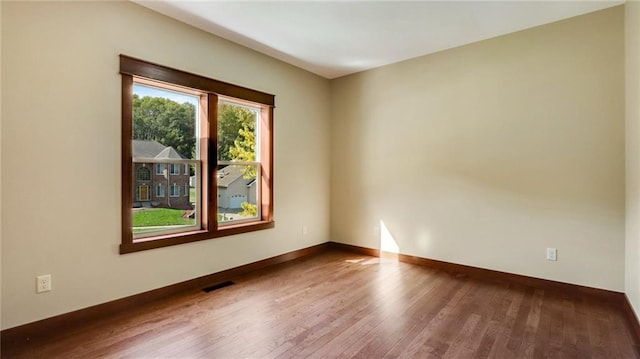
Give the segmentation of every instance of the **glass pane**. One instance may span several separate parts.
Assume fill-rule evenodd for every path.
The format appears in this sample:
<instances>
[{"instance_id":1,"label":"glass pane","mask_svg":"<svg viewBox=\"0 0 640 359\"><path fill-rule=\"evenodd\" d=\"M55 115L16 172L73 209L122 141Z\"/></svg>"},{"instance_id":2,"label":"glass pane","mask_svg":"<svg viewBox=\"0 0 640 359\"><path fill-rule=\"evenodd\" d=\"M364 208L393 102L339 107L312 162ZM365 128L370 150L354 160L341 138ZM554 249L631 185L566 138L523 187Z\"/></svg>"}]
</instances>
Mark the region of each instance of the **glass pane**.
<instances>
[{"instance_id":1,"label":"glass pane","mask_svg":"<svg viewBox=\"0 0 640 359\"><path fill-rule=\"evenodd\" d=\"M165 175L153 175L150 180L143 182L137 181L135 184L133 208L133 233L136 238L155 235L180 232L186 230L192 230L199 226L199 219L198 214L199 188L196 179L197 166L189 164L189 174L172 175L165 170ZM150 165L146 163L134 162L134 170Z\"/></svg>"},{"instance_id":2,"label":"glass pane","mask_svg":"<svg viewBox=\"0 0 640 359\"><path fill-rule=\"evenodd\" d=\"M258 193L257 173L258 169L258 165L219 165L217 175L218 220L221 225L227 222L231 222L247 220L259 218Z\"/></svg>"},{"instance_id":3,"label":"glass pane","mask_svg":"<svg viewBox=\"0 0 640 359\"><path fill-rule=\"evenodd\" d=\"M238 161L251 162L258 161L256 141L257 125L259 110L243 106L222 102L218 106L218 124L217 128L218 142L218 161L230 161L234 160Z\"/></svg>"},{"instance_id":4,"label":"glass pane","mask_svg":"<svg viewBox=\"0 0 640 359\"><path fill-rule=\"evenodd\" d=\"M189 94L172 91L135 83L134 87L133 104L133 130L134 150L133 157L151 158L186 159L198 159L197 127L198 115L196 110L199 106L199 97ZM169 164L162 164L156 168L156 172L162 172ZM175 172L180 170L175 168Z\"/></svg>"},{"instance_id":5,"label":"glass pane","mask_svg":"<svg viewBox=\"0 0 640 359\"><path fill-rule=\"evenodd\" d=\"M198 186L196 165L199 158L198 127L198 120L199 97L193 95L135 83L133 99L133 174L133 228L134 238L192 230L200 224L199 213L200 190ZM193 160L187 164L183 160Z\"/></svg>"}]
</instances>

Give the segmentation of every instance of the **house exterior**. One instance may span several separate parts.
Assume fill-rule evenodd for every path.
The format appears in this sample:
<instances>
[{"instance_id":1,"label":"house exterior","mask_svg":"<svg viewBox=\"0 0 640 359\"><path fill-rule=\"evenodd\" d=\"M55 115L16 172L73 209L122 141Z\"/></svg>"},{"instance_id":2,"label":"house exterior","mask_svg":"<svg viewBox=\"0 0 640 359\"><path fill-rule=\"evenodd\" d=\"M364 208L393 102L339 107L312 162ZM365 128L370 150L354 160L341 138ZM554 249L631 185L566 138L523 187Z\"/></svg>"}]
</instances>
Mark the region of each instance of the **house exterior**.
<instances>
[{"instance_id":1,"label":"house exterior","mask_svg":"<svg viewBox=\"0 0 640 359\"><path fill-rule=\"evenodd\" d=\"M193 209L190 200L190 187L189 183L190 173L189 165L182 163L172 163L171 160L181 160L186 158L173 148L165 146L156 141L133 140L134 175L133 188L133 208L148 207L157 207L187 209ZM153 159L167 162L136 162L140 159Z\"/></svg>"},{"instance_id":2,"label":"house exterior","mask_svg":"<svg viewBox=\"0 0 640 359\"><path fill-rule=\"evenodd\" d=\"M218 207L228 209L237 209L241 208L241 204L245 201L256 205L257 190L255 178L245 178L243 174L243 166L234 165L230 165L218 170Z\"/></svg>"}]
</instances>

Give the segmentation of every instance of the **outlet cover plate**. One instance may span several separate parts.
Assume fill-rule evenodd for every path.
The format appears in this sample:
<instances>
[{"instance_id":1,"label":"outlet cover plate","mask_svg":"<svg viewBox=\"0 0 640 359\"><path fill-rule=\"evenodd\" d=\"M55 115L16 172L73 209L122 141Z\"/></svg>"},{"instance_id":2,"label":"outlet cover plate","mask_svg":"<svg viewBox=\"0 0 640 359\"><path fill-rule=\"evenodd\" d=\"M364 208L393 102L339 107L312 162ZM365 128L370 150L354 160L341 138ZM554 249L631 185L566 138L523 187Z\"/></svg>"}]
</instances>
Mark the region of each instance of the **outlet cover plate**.
<instances>
[{"instance_id":1,"label":"outlet cover plate","mask_svg":"<svg viewBox=\"0 0 640 359\"><path fill-rule=\"evenodd\" d=\"M51 275L48 274L46 275L37 276L36 285L36 292L39 293L50 291L51 291Z\"/></svg>"}]
</instances>

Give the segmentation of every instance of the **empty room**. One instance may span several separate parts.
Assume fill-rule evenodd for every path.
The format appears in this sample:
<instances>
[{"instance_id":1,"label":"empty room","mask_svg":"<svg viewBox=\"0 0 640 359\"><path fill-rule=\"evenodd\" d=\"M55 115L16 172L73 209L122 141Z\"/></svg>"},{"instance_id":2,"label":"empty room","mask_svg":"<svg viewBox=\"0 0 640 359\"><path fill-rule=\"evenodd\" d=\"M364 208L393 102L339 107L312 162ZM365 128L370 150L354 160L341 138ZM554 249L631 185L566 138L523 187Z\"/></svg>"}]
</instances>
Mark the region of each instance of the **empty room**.
<instances>
[{"instance_id":1,"label":"empty room","mask_svg":"<svg viewBox=\"0 0 640 359\"><path fill-rule=\"evenodd\" d=\"M0 1L0 109L1 358L429 358L640 358L640 1L269 1L247 2L115 1Z\"/></svg>"}]
</instances>

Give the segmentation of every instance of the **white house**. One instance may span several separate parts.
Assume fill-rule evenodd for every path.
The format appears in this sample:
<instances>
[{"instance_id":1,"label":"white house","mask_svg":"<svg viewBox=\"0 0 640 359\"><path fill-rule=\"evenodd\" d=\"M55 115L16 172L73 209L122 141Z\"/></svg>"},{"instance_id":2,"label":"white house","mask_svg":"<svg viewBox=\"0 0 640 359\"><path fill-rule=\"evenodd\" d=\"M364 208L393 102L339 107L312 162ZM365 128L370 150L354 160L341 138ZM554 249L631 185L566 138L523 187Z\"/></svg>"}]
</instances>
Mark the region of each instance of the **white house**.
<instances>
[{"instance_id":1,"label":"white house","mask_svg":"<svg viewBox=\"0 0 640 359\"><path fill-rule=\"evenodd\" d=\"M257 193L256 178L245 178L243 171L243 166L230 165L218 170L218 208L237 209L241 208L241 204L245 202L256 204Z\"/></svg>"}]
</instances>

